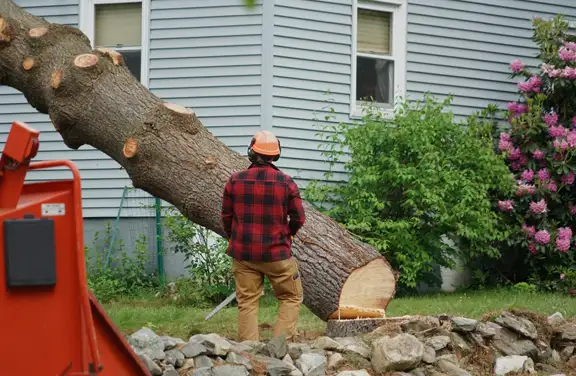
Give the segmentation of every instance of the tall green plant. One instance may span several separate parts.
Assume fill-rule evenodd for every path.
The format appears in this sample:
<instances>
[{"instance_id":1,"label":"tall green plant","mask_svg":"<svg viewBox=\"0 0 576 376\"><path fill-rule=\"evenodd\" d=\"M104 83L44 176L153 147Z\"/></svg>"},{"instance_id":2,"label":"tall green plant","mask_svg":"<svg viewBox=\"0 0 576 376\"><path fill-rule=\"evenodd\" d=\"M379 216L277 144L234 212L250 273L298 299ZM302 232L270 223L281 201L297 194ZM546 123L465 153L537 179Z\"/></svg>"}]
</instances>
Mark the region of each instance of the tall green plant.
<instances>
[{"instance_id":1,"label":"tall green plant","mask_svg":"<svg viewBox=\"0 0 576 376\"><path fill-rule=\"evenodd\" d=\"M324 123L320 133L329 146L325 153L330 164L342 163L347 174L346 181L328 182L312 182L303 193L316 207L344 225L362 240L372 245L390 260L400 272L399 286L412 289L422 282L436 286L441 282L433 268L434 264L453 268L457 250L446 243L445 238L454 240L459 249L471 254L485 254L496 257L500 254L493 243L505 239L509 233L500 225L499 215L495 213L489 195L492 190L510 192L513 182L509 172L501 157L494 152L490 135L485 123L476 119L464 127L456 122L452 113L446 110L451 102L451 97L439 103L430 95L426 95L422 102L404 102L397 110L392 119L386 119L372 106L366 107L366 114L358 124ZM326 180L331 180L334 171L332 167L326 175Z\"/></svg>"}]
</instances>

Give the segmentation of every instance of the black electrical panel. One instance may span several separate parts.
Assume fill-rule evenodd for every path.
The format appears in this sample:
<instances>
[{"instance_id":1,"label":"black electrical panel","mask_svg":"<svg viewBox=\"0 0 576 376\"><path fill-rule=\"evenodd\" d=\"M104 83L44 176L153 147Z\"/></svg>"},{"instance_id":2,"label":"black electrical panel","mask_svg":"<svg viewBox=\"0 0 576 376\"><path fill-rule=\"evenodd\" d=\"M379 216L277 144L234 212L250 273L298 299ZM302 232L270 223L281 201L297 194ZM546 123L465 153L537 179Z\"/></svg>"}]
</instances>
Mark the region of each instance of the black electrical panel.
<instances>
[{"instance_id":1,"label":"black electrical panel","mask_svg":"<svg viewBox=\"0 0 576 376\"><path fill-rule=\"evenodd\" d=\"M4 241L6 276L6 287L45 286L54 286L56 282L56 261L54 220L45 218L33 218L27 216L22 219L12 219L4 221Z\"/></svg>"}]
</instances>

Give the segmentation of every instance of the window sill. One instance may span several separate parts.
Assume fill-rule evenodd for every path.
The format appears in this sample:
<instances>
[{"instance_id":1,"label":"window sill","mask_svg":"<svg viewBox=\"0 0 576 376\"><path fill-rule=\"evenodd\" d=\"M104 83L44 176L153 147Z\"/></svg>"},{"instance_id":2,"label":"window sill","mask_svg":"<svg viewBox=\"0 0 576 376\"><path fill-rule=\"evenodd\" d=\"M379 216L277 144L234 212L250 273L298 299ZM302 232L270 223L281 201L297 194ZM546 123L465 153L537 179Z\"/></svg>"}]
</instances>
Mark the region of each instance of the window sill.
<instances>
[{"instance_id":1,"label":"window sill","mask_svg":"<svg viewBox=\"0 0 576 376\"><path fill-rule=\"evenodd\" d=\"M359 120L363 118L366 114L363 110L363 108L359 106L354 106L351 111L350 114L350 119L355 120ZM393 119L394 115L394 110L391 108L383 108L378 111L383 118L388 119Z\"/></svg>"}]
</instances>

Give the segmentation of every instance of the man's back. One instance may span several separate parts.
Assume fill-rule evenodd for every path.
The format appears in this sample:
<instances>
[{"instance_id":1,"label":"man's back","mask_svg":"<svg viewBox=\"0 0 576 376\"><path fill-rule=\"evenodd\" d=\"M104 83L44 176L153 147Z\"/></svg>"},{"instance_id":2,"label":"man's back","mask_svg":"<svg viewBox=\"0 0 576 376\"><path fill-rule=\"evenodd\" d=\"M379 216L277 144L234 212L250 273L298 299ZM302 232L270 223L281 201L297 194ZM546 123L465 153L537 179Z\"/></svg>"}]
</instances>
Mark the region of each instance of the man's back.
<instances>
[{"instance_id":1,"label":"man's back","mask_svg":"<svg viewBox=\"0 0 576 376\"><path fill-rule=\"evenodd\" d=\"M298 187L292 178L268 163L250 165L248 169L234 174L229 180L224 191L222 211L222 217L224 228L230 240L230 244L227 251L229 255L238 260L252 261L274 261L285 260L291 257L290 246L292 237L304 223L304 213Z\"/></svg>"}]
</instances>

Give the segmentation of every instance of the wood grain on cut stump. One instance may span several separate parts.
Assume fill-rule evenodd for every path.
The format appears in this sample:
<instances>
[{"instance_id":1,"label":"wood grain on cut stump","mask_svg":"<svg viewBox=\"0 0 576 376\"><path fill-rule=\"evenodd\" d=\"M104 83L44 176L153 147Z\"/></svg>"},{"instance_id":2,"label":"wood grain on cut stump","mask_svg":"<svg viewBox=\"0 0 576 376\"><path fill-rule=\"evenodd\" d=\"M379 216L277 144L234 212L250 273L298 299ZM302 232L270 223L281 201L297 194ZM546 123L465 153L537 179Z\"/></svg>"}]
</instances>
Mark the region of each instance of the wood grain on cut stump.
<instances>
[{"instance_id":1,"label":"wood grain on cut stump","mask_svg":"<svg viewBox=\"0 0 576 376\"><path fill-rule=\"evenodd\" d=\"M29 31L29 36L33 38L38 38L43 36L48 33L48 28L44 27L37 27L39 28L34 28Z\"/></svg>"},{"instance_id":2,"label":"wood grain on cut stump","mask_svg":"<svg viewBox=\"0 0 576 376\"><path fill-rule=\"evenodd\" d=\"M190 109L174 103L167 103L169 102L165 103L164 102L164 106L169 109L177 113L187 115L195 115L194 111Z\"/></svg>"},{"instance_id":3,"label":"wood grain on cut stump","mask_svg":"<svg viewBox=\"0 0 576 376\"><path fill-rule=\"evenodd\" d=\"M97 55L91 54L81 54L76 57L74 61L74 65L79 68L87 68L93 66L97 64L99 59Z\"/></svg>"},{"instance_id":4,"label":"wood grain on cut stump","mask_svg":"<svg viewBox=\"0 0 576 376\"><path fill-rule=\"evenodd\" d=\"M384 318L377 318L373 319L361 319L339 320L328 320L326 331L326 336L333 338L340 337L353 337L361 334L370 333L381 326L386 325L389 321Z\"/></svg>"},{"instance_id":5,"label":"wood grain on cut stump","mask_svg":"<svg viewBox=\"0 0 576 376\"><path fill-rule=\"evenodd\" d=\"M377 258L370 262L366 265L355 270L350 274L344 284L341 292L338 310L330 315L330 319L380 318L385 316L385 310L389 302L394 295L396 282L394 276L390 271L389 264L383 259Z\"/></svg>"},{"instance_id":6,"label":"wood grain on cut stump","mask_svg":"<svg viewBox=\"0 0 576 376\"><path fill-rule=\"evenodd\" d=\"M123 153L125 157L129 159L134 157L136 154L138 149L138 145L137 141L132 138L129 138L125 143L123 149Z\"/></svg>"},{"instance_id":7,"label":"wood grain on cut stump","mask_svg":"<svg viewBox=\"0 0 576 376\"><path fill-rule=\"evenodd\" d=\"M51 83L50 83L52 88L55 89L59 88L59 87L61 83L63 72L60 70L53 72L51 76Z\"/></svg>"},{"instance_id":8,"label":"wood grain on cut stump","mask_svg":"<svg viewBox=\"0 0 576 376\"><path fill-rule=\"evenodd\" d=\"M23 64L23 68L28 71L29 70L34 66L34 60L32 57L28 57L24 59Z\"/></svg>"}]
</instances>

